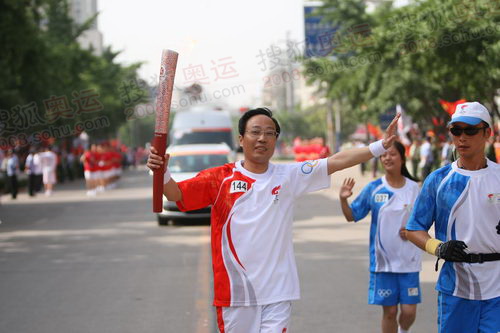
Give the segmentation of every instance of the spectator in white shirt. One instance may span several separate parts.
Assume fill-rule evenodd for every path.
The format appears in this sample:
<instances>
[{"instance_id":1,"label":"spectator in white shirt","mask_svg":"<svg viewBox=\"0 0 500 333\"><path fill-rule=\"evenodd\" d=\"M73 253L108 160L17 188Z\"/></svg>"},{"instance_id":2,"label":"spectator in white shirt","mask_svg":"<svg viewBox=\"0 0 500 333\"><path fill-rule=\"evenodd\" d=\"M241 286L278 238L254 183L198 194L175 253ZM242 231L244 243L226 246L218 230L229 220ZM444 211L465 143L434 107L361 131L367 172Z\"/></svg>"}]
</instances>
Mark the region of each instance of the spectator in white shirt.
<instances>
[{"instance_id":1,"label":"spectator in white shirt","mask_svg":"<svg viewBox=\"0 0 500 333\"><path fill-rule=\"evenodd\" d=\"M52 195L53 187L56 182L57 155L53 152L51 146L46 147L44 152L40 154L40 158L41 162L43 177L43 183L45 187L45 195L48 196Z\"/></svg>"},{"instance_id":2,"label":"spectator in white shirt","mask_svg":"<svg viewBox=\"0 0 500 333\"><path fill-rule=\"evenodd\" d=\"M432 166L434 161L433 153L432 151L431 138L427 136L424 142L420 148L420 165L422 172L422 180L423 182L428 175L429 175L432 170Z\"/></svg>"}]
</instances>

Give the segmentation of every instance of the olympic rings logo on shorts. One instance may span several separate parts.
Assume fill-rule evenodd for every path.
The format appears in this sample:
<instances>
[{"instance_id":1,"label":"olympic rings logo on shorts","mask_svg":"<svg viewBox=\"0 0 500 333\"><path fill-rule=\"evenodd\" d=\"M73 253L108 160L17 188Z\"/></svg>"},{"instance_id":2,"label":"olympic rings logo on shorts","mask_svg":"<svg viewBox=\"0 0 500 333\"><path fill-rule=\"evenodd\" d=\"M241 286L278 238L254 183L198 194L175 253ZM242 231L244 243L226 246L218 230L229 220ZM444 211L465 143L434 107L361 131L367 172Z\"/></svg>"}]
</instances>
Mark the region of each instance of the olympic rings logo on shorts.
<instances>
[{"instance_id":1,"label":"olympic rings logo on shorts","mask_svg":"<svg viewBox=\"0 0 500 333\"><path fill-rule=\"evenodd\" d=\"M319 162L318 160L313 160L315 161L307 161L303 163L301 167L301 171L305 174L310 174L313 170L313 168L317 166Z\"/></svg>"},{"instance_id":2,"label":"olympic rings logo on shorts","mask_svg":"<svg viewBox=\"0 0 500 333\"><path fill-rule=\"evenodd\" d=\"M388 297L392 294L392 290L388 289L378 289L377 292L380 297L384 297L384 298Z\"/></svg>"}]
</instances>

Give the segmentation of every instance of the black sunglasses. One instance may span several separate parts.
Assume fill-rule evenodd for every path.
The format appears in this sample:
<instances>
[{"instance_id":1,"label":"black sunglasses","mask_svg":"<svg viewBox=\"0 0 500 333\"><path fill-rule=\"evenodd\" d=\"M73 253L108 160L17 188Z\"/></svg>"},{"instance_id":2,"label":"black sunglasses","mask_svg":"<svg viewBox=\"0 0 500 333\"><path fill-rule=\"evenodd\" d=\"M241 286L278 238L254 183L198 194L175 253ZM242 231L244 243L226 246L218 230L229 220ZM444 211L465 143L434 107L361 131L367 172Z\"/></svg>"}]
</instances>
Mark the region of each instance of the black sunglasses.
<instances>
[{"instance_id":1,"label":"black sunglasses","mask_svg":"<svg viewBox=\"0 0 500 333\"><path fill-rule=\"evenodd\" d=\"M484 130L490 127L478 127L480 128L472 127L461 128L457 127L453 127L448 130L450 131L452 135L457 136L461 136L463 132L464 133L468 136L473 136L477 134L480 130Z\"/></svg>"}]
</instances>

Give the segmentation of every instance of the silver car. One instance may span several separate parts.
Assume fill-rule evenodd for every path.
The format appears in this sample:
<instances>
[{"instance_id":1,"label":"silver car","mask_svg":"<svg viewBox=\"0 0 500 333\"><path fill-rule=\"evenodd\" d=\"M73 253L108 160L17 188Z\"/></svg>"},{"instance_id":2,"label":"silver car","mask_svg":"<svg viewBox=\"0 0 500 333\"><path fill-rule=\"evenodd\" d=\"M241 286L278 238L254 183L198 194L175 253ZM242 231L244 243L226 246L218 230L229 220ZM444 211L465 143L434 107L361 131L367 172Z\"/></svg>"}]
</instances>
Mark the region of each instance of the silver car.
<instances>
[{"instance_id":1,"label":"silver car","mask_svg":"<svg viewBox=\"0 0 500 333\"><path fill-rule=\"evenodd\" d=\"M190 145L181 145L169 147L167 151L170 155L169 168L173 179L178 182L194 177L199 172L208 168L219 166L228 163L233 160L234 152L225 144L194 144ZM211 208L210 206L197 210L185 212L180 211L175 202L168 201L164 195L163 200L163 211L157 214L159 225L168 225L169 221L176 222L198 222L210 223L210 218Z\"/></svg>"}]
</instances>

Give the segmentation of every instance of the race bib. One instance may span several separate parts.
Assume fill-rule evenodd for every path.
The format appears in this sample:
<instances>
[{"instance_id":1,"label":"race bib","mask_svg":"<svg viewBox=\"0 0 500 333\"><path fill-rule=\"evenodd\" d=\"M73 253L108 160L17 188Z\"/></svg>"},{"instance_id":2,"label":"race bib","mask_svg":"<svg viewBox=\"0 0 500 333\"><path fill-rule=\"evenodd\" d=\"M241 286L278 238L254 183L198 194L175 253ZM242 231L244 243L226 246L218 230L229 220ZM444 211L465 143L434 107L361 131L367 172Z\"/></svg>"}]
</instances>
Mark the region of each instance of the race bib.
<instances>
[{"instance_id":1,"label":"race bib","mask_svg":"<svg viewBox=\"0 0 500 333\"><path fill-rule=\"evenodd\" d=\"M374 199L375 199L376 204L377 203L381 203L386 202L389 200L389 194L376 194Z\"/></svg>"},{"instance_id":2,"label":"race bib","mask_svg":"<svg viewBox=\"0 0 500 333\"><path fill-rule=\"evenodd\" d=\"M247 182L239 180L235 180L231 182L230 191L230 193L247 192L248 188L248 186Z\"/></svg>"}]
</instances>

